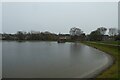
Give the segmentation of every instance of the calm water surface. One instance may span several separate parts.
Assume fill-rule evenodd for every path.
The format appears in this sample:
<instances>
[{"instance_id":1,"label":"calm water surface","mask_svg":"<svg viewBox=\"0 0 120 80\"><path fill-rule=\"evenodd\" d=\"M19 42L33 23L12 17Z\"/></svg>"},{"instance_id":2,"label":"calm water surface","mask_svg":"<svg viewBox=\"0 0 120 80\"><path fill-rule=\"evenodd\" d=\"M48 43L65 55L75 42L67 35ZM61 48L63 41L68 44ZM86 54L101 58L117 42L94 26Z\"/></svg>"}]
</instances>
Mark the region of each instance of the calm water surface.
<instances>
[{"instance_id":1,"label":"calm water surface","mask_svg":"<svg viewBox=\"0 0 120 80\"><path fill-rule=\"evenodd\" d=\"M0 39L0 80L2 77L2 41Z\"/></svg>"},{"instance_id":2,"label":"calm water surface","mask_svg":"<svg viewBox=\"0 0 120 80\"><path fill-rule=\"evenodd\" d=\"M105 54L102 53L102 52L87 46L83 45L79 43L59 43L59 44L56 42L20 42L10 41L12 42L3 41L2 45L3 61L3 78L70 78L79 77L83 77L87 75L92 72L96 71L97 70L108 62L108 59Z\"/></svg>"}]
</instances>

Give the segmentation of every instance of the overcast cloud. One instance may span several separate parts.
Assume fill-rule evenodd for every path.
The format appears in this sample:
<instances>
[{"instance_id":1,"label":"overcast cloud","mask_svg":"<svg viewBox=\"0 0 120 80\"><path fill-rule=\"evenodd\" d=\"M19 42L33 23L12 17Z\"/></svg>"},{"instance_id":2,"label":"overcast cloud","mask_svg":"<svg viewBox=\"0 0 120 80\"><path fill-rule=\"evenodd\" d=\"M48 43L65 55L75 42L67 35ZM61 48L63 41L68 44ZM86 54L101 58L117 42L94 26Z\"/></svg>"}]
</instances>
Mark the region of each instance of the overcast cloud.
<instances>
[{"instance_id":1,"label":"overcast cloud","mask_svg":"<svg viewBox=\"0 0 120 80\"><path fill-rule=\"evenodd\" d=\"M30 30L40 31L45 32L43 31L48 31L56 33L69 33L69 29L72 27L77 27L81 29L86 33L89 33L94 30L101 26L108 28L113 27L118 27L118 7L117 2L88 2L70 3L51 3L48 2L44 3L40 2L36 3L31 2L9 2L7 3L3 3L2 6L2 23L3 32L10 33L15 33L15 32L20 30L25 31L32 31Z\"/></svg>"}]
</instances>

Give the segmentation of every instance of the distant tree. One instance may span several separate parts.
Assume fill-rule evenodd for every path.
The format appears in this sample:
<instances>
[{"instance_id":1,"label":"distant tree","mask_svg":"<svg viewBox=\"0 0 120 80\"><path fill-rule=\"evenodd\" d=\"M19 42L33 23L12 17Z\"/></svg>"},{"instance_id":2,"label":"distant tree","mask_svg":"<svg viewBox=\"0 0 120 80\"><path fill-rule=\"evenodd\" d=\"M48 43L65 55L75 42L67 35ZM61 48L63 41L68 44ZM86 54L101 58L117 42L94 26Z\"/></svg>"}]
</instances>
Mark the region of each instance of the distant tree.
<instances>
[{"instance_id":1,"label":"distant tree","mask_svg":"<svg viewBox=\"0 0 120 80\"><path fill-rule=\"evenodd\" d=\"M109 34L110 36L114 36L118 34L118 32L116 28L109 28Z\"/></svg>"},{"instance_id":2,"label":"distant tree","mask_svg":"<svg viewBox=\"0 0 120 80\"><path fill-rule=\"evenodd\" d=\"M81 29L74 27L69 30L71 31L69 31L71 36L80 36L83 32Z\"/></svg>"},{"instance_id":3,"label":"distant tree","mask_svg":"<svg viewBox=\"0 0 120 80\"><path fill-rule=\"evenodd\" d=\"M97 29L101 34L101 35L105 35L105 34L107 30L107 28L103 27L101 27Z\"/></svg>"},{"instance_id":4,"label":"distant tree","mask_svg":"<svg viewBox=\"0 0 120 80\"><path fill-rule=\"evenodd\" d=\"M25 40L25 33L26 32L18 31L16 35L18 40Z\"/></svg>"},{"instance_id":5,"label":"distant tree","mask_svg":"<svg viewBox=\"0 0 120 80\"><path fill-rule=\"evenodd\" d=\"M54 33L51 33L47 31L45 32L35 31L27 32L20 31L16 32L16 34L11 34L3 33L2 36L2 40L21 40L19 41L24 40L46 40L44 41L49 40L47 41L56 40L58 39L58 35Z\"/></svg>"},{"instance_id":6,"label":"distant tree","mask_svg":"<svg viewBox=\"0 0 120 80\"><path fill-rule=\"evenodd\" d=\"M89 36L89 39L92 41L101 41L102 39L102 33L101 35L100 31L96 30L94 31L92 31Z\"/></svg>"},{"instance_id":7,"label":"distant tree","mask_svg":"<svg viewBox=\"0 0 120 80\"><path fill-rule=\"evenodd\" d=\"M71 28L69 32L71 37L71 40L84 40L85 36L85 35L81 29L74 27L72 28Z\"/></svg>"}]
</instances>

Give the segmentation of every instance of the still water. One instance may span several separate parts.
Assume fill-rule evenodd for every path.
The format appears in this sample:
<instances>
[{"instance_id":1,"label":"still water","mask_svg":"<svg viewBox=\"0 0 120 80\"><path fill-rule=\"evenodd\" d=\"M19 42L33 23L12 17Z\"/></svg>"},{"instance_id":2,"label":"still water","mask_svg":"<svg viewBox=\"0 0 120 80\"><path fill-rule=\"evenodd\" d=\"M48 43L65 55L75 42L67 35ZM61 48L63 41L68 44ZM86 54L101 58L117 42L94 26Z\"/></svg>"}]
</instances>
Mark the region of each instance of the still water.
<instances>
[{"instance_id":1,"label":"still water","mask_svg":"<svg viewBox=\"0 0 120 80\"><path fill-rule=\"evenodd\" d=\"M109 63L109 59L107 55L102 52L95 49L79 43L59 43L59 44L56 42L34 42L17 42L13 41L9 42L7 41L3 41L2 44L2 48L3 66L3 78L64 78L89 77L93 74L95 74L107 64Z\"/></svg>"},{"instance_id":2,"label":"still water","mask_svg":"<svg viewBox=\"0 0 120 80\"><path fill-rule=\"evenodd\" d=\"M2 77L2 41L0 39L0 80Z\"/></svg>"}]
</instances>

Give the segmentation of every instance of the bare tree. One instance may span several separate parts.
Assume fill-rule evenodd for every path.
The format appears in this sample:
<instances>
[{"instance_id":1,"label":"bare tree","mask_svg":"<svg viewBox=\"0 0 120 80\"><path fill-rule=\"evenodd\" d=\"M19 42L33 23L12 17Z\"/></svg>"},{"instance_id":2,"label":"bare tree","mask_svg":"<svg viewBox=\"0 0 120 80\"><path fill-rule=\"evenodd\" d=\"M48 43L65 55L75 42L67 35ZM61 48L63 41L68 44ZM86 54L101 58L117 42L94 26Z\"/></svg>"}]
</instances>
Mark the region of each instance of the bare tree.
<instances>
[{"instance_id":1,"label":"bare tree","mask_svg":"<svg viewBox=\"0 0 120 80\"><path fill-rule=\"evenodd\" d=\"M118 34L118 30L115 28L109 28L109 34L110 36L114 36Z\"/></svg>"},{"instance_id":2,"label":"bare tree","mask_svg":"<svg viewBox=\"0 0 120 80\"><path fill-rule=\"evenodd\" d=\"M70 29L70 35L73 36L80 36L83 32L81 29L74 27Z\"/></svg>"},{"instance_id":3,"label":"bare tree","mask_svg":"<svg viewBox=\"0 0 120 80\"><path fill-rule=\"evenodd\" d=\"M103 27L101 27L97 29L103 36L106 32L107 30L107 28Z\"/></svg>"}]
</instances>

